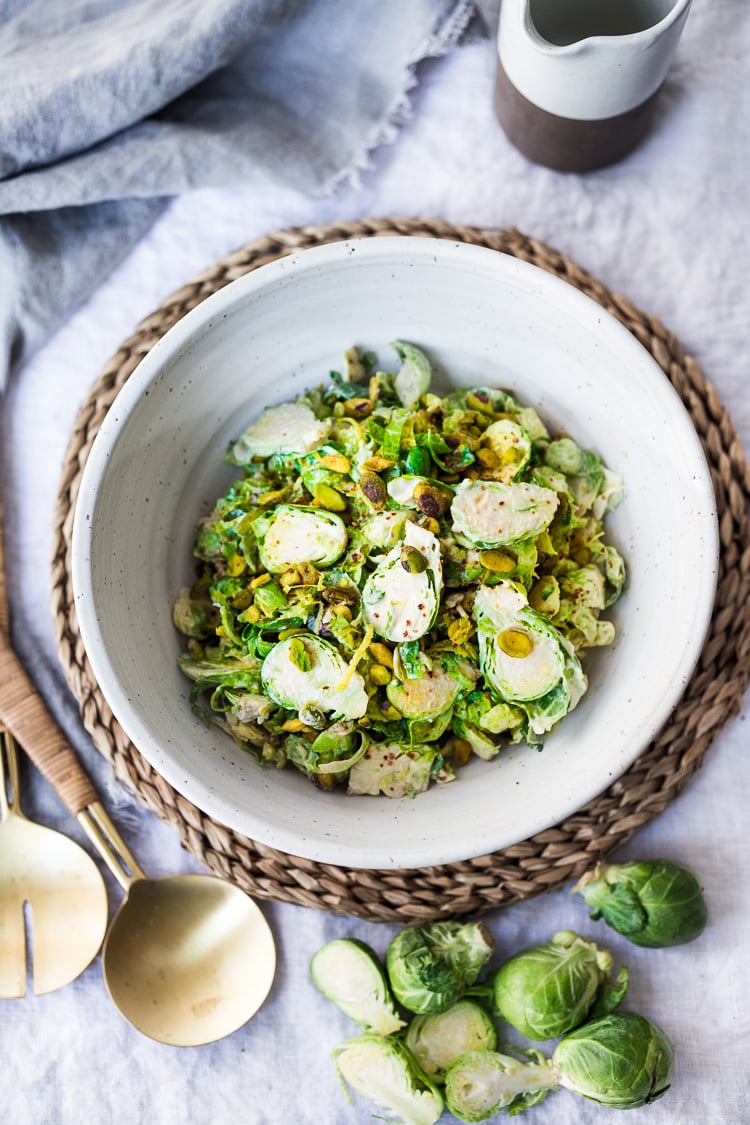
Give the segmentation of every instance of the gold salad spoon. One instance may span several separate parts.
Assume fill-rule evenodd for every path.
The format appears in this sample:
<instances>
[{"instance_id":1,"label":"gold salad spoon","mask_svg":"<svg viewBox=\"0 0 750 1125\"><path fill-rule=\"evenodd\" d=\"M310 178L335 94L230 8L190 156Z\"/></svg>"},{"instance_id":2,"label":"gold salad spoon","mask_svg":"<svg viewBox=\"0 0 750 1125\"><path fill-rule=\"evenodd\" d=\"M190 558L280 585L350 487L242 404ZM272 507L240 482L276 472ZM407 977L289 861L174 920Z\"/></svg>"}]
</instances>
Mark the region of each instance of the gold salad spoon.
<instances>
[{"instance_id":1,"label":"gold salad spoon","mask_svg":"<svg viewBox=\"0 0 750 1125\"><path fill-rule=\"evenodd\" d=\"M11 731L75 817L126 893L102 947L103 974L109 994L125 1018L142 1033L161 1042L184 1047L217 1041L244 1025L265 1001L274 977L276 960L273 936L260 908L239 887L209 875L190 874L148 879L98 800L88 776L27 675L10 644L9 620L2 547L2 504L0 496L0 722Z\"/></svg>"}]
</instances>

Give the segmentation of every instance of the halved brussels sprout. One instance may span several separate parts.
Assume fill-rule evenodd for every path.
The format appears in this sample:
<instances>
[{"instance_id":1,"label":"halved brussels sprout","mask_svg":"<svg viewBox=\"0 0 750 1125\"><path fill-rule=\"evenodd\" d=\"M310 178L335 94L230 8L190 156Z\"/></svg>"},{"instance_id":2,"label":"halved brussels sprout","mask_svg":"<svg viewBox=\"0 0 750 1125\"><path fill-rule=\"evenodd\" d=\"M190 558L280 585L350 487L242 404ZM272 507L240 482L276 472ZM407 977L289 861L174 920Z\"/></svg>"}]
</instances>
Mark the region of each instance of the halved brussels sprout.
<instances>
[{"instance_id":1,"label":"halved brussels sprout","mask_svg":"<svg viewBox=\"0 0 750 1125\"><path fill-rule=\"evenodd\" d=\"M236 654L229 654L218 648L209 648L199 656L194 656L189 652L182 653L178 658L178 664L183 673L203 689L210 686L221 685L235 689L253 691L259 691L261 687L261 665L256 656L250 653Z\"/></svg>"},{"instance_id":2,"label":"halved brussels sprout","mask_svg":"<svg viewBox=\"0 0 750 1125\"><path fill-rule=\"evenodd\" d=\"M529 435L532 441L536 441L537 439L550 437L548 432L537 411L532 407L520 407L515 410L516 418Z\"/></svg>"},{"instance_id":3,"label":"halved brussels sprout","mask_svg":"<svg viewBox=\"0 0 750 1125\"><path fill-rule=\"evenodd\" d=\"M403 546L397 544L382 560L367 580L362 592L363 613L366 621L383 638L396 643L418 639L431 628L438 611L442 586L442 564L439 541L431 532L413 523L406 523L404 533ZM404 547L411 549L414 555L404 559ZM424 563L420 569L410 561L418 558Z\"/></svg>"},{"instance_id":4,"label":"halved brussels sprout","mask_svg":"<svg viewBox=\"0 0 750 1125\"><path fill-rule=\"evenodd\" d=\"M563 472L568 479L570 491L578 507L584 511L591 507L597 497L605 491L604 467L596 454L589 450L582 449L571 438L564 438L551 442L547 447L544 454L545 463L554 469ZM619 485L612 479L613 493L617 492Z\"/></svg>"},{"instance_id":5,"label":"halved brussels sprout","mask_svg":"<svg viewBox=\"0 0 750 1125\"><path fill-rule=\"evenodd\" d=\"M526 740L530 745L540 744L544 735L551 731L554 726L571 710L571 697L566 682L562 679L552 690L538 699L527 701L522 705L528 720Z\"/></svg>"},{"instance_id":6,"label":"halved brussels sprout","mask_svg":"<svg viewBox=\"0 0 750 1125\"><path fill-rule=\"evenodd\" d=\"M372 742L363 755L352 767L348 779L348 793L359 795L384 795L391 798L413 797L425 790L429 783L437 752L434 748L423 746L406 746L396 742L376 743Z\"/></svg>"},{"instance_id":7,"label":"halved brussels sprout","mask_svg":"<svg viewBox=\"0 0 750 1125\"><path fill-rule=\"evenodd\" d=\"M458 717L454 724L454 731L458 737L466 741L469 745L473 753L483 760L489 761L498 755L502 747L499 740L494 740L486 733L464 718Z\"/></svg>"},{"instance_id":8,"label":"halved brussels sprout","mask_svg":"<svg viewBox=\"0 0 750 1125\"><path fill-rule=\"evenodd\" d=\"M490 708L479 720L480 727L492 734L498 734L514 730L523 723L523 711L516 707L505 703L499 703Z\"/></svg>"},{"instance_id":9,"label":"halved brussels sprout","mask_svg":"<svg viewBox=\"0 0 750 1125\"><path fill-rule=\"evenodd\" d=\"M423 394L428 391L431 379L431 371L430 364L424 352L413 344L400 340L395 340L391 345L397 353L402 362L400 369L394 378L394 388L403 407L410 409L416 405Z\"/></svg>"},{"instance_id":10,"label":"halved brussels sprout","mask_svg":"<svg viewBox=\"0 0 750 1125\"><path fill-rule=\"evenodd\" d=\"M279 505L270 516L257 519L253 526L258 543L260 561L270 573L279 574L291 566L305 562L313 563L318 566L331 565L341 557L347 546L347 529L341 518L334 513L306 506Z\"/></svg>"},{"instance_id":11,"label":"halved brussels sprout","mask_svg":"<svg viewBox=\"0 0 750 1125\"><path fill-rule=\"evenodd\" d=\"M559 635L546 618L529 607L525 593L511 582L503 581L494 587L480 586L473 606L473 615L477 625L481 668L486 679L502 698L510 702L532 700L544 696L563 680L565 661Z\"/></svg>"},{"instance_id":12,"label":"halved brussels sprout","mask_svg":"<svg viewBox=\"0 0 750 1125\"><path fill-rule=\"evenodd\" d=\"M210 599L204 595L197 598L190 587L182 587L174 604L173 611L173 622L175 626L183 635L194 638L205 638L208 629L212 608Z\"/></svg>"},{"instance_id":13,"label":"halved brussels sprout","mask_svg":"<svg viewBox=\"0 0 750 1125\"><path fill-rule=\"evenodd\" d=\"M445 1082L446 1105L450 1112L462 1121L473 1123L483 1121L495 1116L500 1110L507 1109L509 1117L542 1102L555 1082L549 1061L536 1051L526 1051L536 1061L528 1062L490 1050L477 1050L460 1057L447 1071Z\"/></svg>"},{"instance_id":14,"label":"halved brussels sprout","mask_svg":"<svg viewBox=\"0 0 750 1125\"><path fill-rule=\"evenodd\" d=\"M454 533L470 545L487 548L508 544L540 534L551 523L559 503L557 492L528 482L507 484L497 481L465 480L457 487L451 507Z\"/></svg>"},{"instance_id":15,"label":"halved brussels sprout","mask_svg":"<svg viewBox=\"0 0 750 1125\"><path fill-rule=\"evenodd\" d=\"M492 760L500 751L504 743L514 743L520 740L527 718L525 711L520 707L503 702L494 704L488 692L475 690L463 696L455 707L456 718L453 729L456 735L468 742L474 754L485 760ZM504 735L503 740L492 736Z\"/></svg>"},{"instance_id":16,"label":"halved brussels sprout","mask_svg":"<svg viewBox=\"0 0 750 1125\"><path fill-rule=\"evenodd\" d=\"M499 460L499 479L508 484L519 474L529 461L531 450L531 440L527 431L516 422L509 419L500 419L492 424L483 432L482 439L492 450Z\"/></svg>"},{"instance_id":17,"label":"halved brussels sprout","mask_svg":"<svg viewBox=\"0 0 750 1125\"><path fill-rule=\"evenodd\" d=\"M269 697L282 707L310 717L316 711L352 719L362 717L366 712L368 700L363 679L356 671L350 674L343 690L339 688L347 673L347 664L339 652L330 642L310 634L297 634L275 644L263 661L261 675L264 690Z\"/></svg>"},{"instance_id":18,"label":"halved brussels sprout","mask_svg":"<svg viewBox=\"0 0 750 1125\"><path fill-rule=\"evenodd\" d=\"M310 963L310 973L313 982L319 991L365 1031L381 1035L389 1035L405 1026L405 1021L397 1015L389 988L382 968L373 950L364 943L354 939L338 939L329 942L316 952Z\"/></svg>"},{"instance_id":19,"label":"halved brussels sprout","mask_svg":"<svg viewBox=\"0 0 750 1125\"><path fill-rule=\"evenodd\" d=\"M538 699L527 701L521 704L528 718L527 741L531 743L535 736L539 738L550 731L563 717L575 708L587 689L587 679L573 647L566 635L559 634L559 640L564 657L563 679L549 692Z\"/></svg>"},{"instance_id":20,"label":"halved brussels sprout","mask_svg":"<svg viewBox=\"0 0 750 1125\"><path fill-rule=\"evenodd\" d=\"M392 680L385 690L391 703L406 718L432 719L451 707L463 689L463 685L447 671L441 667L438 660L433 660L431 669L426 669L418 679L408 679L403 682Z\"/></svg>"},{"instance_id":21,"label":"halved brussels sprout","mask_svg":"<svg viewBox=\"0 0 750 1125\"><path fill-rule=\"evenodd\" d=\"M252 692L241 691L236 693L231 712L240 722L245 724L252 723L263 724L273 710L273 703L264 694Z\"/></svg>"},{"instance_id":22,"label":"halved brussels sprout","mask_svg":"<svg viewBox=\"0 0 750 1125\"><path fill-rule=\"evenodd\" d=\"M382 548L389 548L395 545L402 538L404 522L410 519L408 512L400 511L386 511L378 513L366 520L361 529L363 535L371 545Z\"/></svg>"},{"instance_id":23,"label":"halved brussels sprout","mask_svg":"<svg viewBox=\"0 0 750 1125\"><path fill-rule=\"evenodd\" d=\"M462 1121L473 1122L486 1120L502 1109L507 1109L510 1116L542 1101L549 1090L560 1086L601 1105L625 1110L649 1104L664 1094L671 1084L674 1068L674 1053L670 1041L662 1030L646 1018L634 1013L617 1013L588 1022L561 1040L549 1060L533 1049L518 1051L528 1062L487 1050L473 1052L457 1060L447 1071L445 1092L447 1108Z\"/></svg>"},{"instance_id":24,"label":"halved brussels sprout","mask_svg":"<svg viewBox=\"0 0 750 1125\"><path fill-rule=\"evenodd\" d=\"M453 708L450 707L443 712L429 718L414 718L407 721L410 741L413 745L434 742L442 736L451 724L453 717Z\"/></svg>"},{"instance_id":25,"label":"halved brussels sprout","mask_svg":"<svg viewBox=\"0 0 750 1125\"><path fill-rule=\"evenodd\" d=\"M610 544L605 544L599 538L591 543L590 548L592 558L602 569L606 584L605 607L610 606L618 599L622 591L626 576L624 560L615 547Z\"/></svg>"},{"instance_id":26,"label":"halved brussels sprout","mask_svg":"<svg viewBox=\"0 0 750 1125\"><path fill-rule=\"evenodd\" d=\"M443 1100L440 1091L422 1072L408 1049L400 1040L372 1035L363 1035L339 1046L335 1052L336 1066L342 1081L359 1094L371 1099L392 1118L404 1125L435 1125L443 1110Z\"/></svg>"},{"instance_id":27,"label":"halved brussels sprout","mask_svg":"<svg viewBox=\"0 0 750 1125\"><path fill-rule=\"evenodd\" d=\"M265 409L261 415L231 447L232 459L239 464L244 464L255 458L268 458L275 454L307 453L322 444L327 436L331 425L330 421L319 421L308 405L300 403L289 403Z\"/></svg>"},{"instance_id":28,"label":"halved brussels sprout","mask_svg":"<svg viewBox=\"0 0 750 1125\"><path fill-rule=\"evenodd\" d=\"M569 570L560 577L559 584L561 596L570 599L577 604L593 609L602 610L605 606L605 581L603 573L598 566L590 564L581 567Z\"/></svg>"},{"instance_id":29,"label":"halved brussels sprout","mask_svg":"<svg viewBox=\"0 0 750 1125\"><path fill-rule=\"evenodd\" d=\"M615 632L613 624L608 621L600 621L597 612L583 605L577 604L569 599L563 599L554 619L555 626L575 647L580 648L611 644L614 638Z\"/></svg>"},{"instance_id":30,"label":"halved brussels sprout","mask_svg":"<svg viewBox=\"0 0 750 1125\"><path fill-rule=\"evenodd\" d=\"M424 1073L435 1082L442 1083L449 1067L461 1056L476 1050L495 1050L497 1043L497 1034L491 1016L474 1001L463 999L442 1012L416 1016L408 1026L405 1036L405 1041Z\"/></svg>"},{"instance_id":31,"label":"halved brussels sprout","mask_svg":"<svg viewBox=\"0 0 750 1125\"><path fill-rule=\"evenodd\" d=\"M598 519L602 519L606 511L616 509L624 498L624 479L621 473L614 472L603 466L603 479L599 493L591 505L593 515Z\"/></svg>"}]
</instances>

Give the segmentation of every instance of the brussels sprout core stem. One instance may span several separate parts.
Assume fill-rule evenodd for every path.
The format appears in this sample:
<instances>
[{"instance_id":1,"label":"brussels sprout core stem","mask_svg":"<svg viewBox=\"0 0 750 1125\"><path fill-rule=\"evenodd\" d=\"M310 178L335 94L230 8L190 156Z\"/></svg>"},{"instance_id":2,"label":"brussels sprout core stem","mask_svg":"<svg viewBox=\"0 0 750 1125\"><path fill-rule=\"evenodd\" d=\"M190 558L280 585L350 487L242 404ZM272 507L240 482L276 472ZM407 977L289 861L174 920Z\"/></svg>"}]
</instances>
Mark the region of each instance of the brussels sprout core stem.
<instances>
[{"instance_id":1,"label":"brussels sprout core stem","mask_svg":"<svg viewBox=\"0 0 750 1125\"><path fill-rule=\"evenodd\" d=\"M594 868L585 872L574 885L571 889L571 893L581 893L583 888L596 881L600 878L606 865L603 861L598 861Z\"/></svg>"},{"instance_id":2,"label":"brussels sprout core stem","mask_svg":"<svg viewBox=\"0 0 750 1125\"><path fill-rule=\"evenodd\" d=\"M522 1061L516 1057L492 1051L480 1050L464 1055L448 1070L446 1077L446 1101L448 1109L462 1121L477 1122L486 1120L504 1108L512 1116L541 1102L557 1083L557 1071L553 1071L548 1060L537 1051L524 1051L524 1055L531 1055L537 1061Z\"/></svg>"},{"instance_id":3,"label":"brussels sprout core stem","mask_svg":"<svg viewBox=\"0 0 750 1125\"><path fill-rule=\"evenodd\" d=\"M507 1070L504 1076L503 1084L509 1104L520 1094L534 1093L552 1089L560 1083L560 1073L559 1068L553 1066L519 1062Z\"/></svg>"}]
</instances>

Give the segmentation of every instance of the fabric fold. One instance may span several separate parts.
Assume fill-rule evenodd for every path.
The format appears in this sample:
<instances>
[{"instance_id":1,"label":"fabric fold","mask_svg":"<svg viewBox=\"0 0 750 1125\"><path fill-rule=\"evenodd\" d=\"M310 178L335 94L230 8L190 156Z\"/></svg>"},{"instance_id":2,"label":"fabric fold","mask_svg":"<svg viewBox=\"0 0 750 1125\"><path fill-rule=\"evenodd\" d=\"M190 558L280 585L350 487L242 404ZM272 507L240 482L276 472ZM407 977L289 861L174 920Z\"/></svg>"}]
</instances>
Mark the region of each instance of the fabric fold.
<instances>
[{"instance_id":1,"label":"fabric fold","mask_svg":"<svg viewBox=\"0 0 750 1125\"><path fill-rule=\"evenodd\" d=\"M153 221L168 197L203 187L273 183L313 195L324 195L366 168L372 150L393 138L406 116L418 62L444 54L458 41L475 12L470 0L287 0L138 0L15 0L7 0L5 21L0 24L0 217L0 388L10 365L21 363L66 317Z\"/></svg>"}]
</instances>

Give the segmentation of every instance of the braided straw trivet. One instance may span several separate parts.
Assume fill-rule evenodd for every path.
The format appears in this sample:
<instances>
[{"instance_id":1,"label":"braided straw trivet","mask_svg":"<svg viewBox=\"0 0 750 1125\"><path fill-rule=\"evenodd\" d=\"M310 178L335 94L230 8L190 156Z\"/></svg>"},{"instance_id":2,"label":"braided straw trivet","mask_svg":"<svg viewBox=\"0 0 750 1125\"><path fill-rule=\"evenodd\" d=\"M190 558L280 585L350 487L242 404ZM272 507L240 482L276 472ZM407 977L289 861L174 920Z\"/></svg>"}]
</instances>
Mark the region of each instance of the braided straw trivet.
<instances>
[{"instance_id":1,"label":"braided straw trivet","mask_svg":"<svg viewBox=\"0 0 750 1125\"><path fill-rule=\"evenodd\" d=\"M750 475L731 419L698 367L661 323L608 290L569 259L514 230L492 232L435 221L405 220L367 220L324 227L310 226L280 230L225 257L167 299L157 311L143 321L105 367L77 421L67 454L58 502L53 570L53 605L59 654L71 689L79 703L84 724L99 751L113 764L115 774L144 804L179 833L183 846L219 875L235 882L253 895L378 921L405 922L479 914L565 884L627 841L679 794L723 724L738 712L750 672L750 603L747 581L750 564L750 542L747 503L750 492ZM120 388L157 339L205 297L253 269L288 254L326 242L385 235L414 235L452 239L487 246L523 259L561 277L600 303L634 334L668 376L688 410L702 442L711 471L720 517L721 558L715 612L697 668L682 698L662 731L630 769L603 793L561 824L507 849L463 862L416 870L356 870L299 859L250 840L211 819L173 790L128 740L111 713L95 681L79 635L70 580L70 536L81 471L102 420Z\"/></svg>"}]
</instances>

